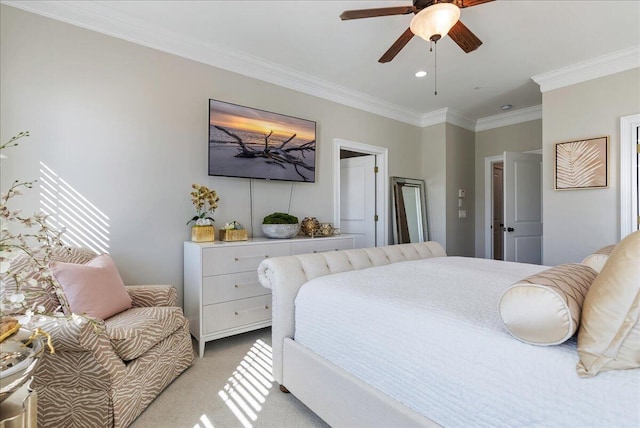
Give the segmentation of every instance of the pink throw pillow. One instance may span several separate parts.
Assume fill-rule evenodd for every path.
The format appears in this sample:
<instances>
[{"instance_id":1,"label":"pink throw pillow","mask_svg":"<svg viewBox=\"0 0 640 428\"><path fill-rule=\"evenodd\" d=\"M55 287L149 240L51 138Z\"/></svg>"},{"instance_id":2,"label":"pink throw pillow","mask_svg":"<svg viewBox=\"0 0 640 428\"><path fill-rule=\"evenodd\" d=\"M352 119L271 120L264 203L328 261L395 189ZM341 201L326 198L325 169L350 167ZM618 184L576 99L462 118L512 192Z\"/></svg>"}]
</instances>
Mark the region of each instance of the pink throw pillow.
<instances>
[{"instance_id":1,"label":"pink throw pillow","mask_svg":"<svg viewBox=\"0 0 640 428\"><path fill-rule=\"evenodd\" d=\"M73 313L86 315L104 320L118 313L131 308L132 301L113 261L108 254L103 254L84 264L79 264L59 262L50 262L49 267L55 278L62 288Z\"/></svg>"}]
</instances>

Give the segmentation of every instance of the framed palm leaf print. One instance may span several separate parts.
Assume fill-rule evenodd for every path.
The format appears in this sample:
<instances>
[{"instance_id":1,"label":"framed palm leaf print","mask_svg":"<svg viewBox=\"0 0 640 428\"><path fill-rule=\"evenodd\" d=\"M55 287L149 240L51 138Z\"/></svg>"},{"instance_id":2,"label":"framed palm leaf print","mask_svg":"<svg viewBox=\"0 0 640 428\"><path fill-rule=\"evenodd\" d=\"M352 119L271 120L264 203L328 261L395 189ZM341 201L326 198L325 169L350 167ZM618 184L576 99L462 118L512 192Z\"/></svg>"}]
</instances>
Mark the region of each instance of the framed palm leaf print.
<instances>
[{"instance_id":1,"label":"framed palm leaf print","mask_svg":"<svg viewBox=\"0 0 640 428\"><path fill-rule=\"evenodd\" d=\"M609 136L604 136L587 139L567 142L555 143L555 171L554 190L567 190L590 189L607 188L609 184Z\"/></svg>"}]
</instances>

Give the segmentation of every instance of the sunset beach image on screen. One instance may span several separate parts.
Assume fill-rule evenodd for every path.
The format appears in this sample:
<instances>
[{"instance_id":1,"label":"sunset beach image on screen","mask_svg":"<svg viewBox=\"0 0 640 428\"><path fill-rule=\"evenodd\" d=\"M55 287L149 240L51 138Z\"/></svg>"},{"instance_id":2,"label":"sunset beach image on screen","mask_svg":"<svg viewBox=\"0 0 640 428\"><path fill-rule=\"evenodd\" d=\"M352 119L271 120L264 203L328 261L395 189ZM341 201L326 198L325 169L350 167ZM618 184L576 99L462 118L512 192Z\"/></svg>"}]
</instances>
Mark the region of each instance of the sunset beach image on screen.
<instances>
[{"instance_id":1,"label":"sunset beach image on screen","mask_svg":"<svg viewBox=\"0 0 640 428\"><path fill-rule=\"evenodd\" d=\"M316 122L303 119L211 99L209 99L209 138L208 173L212 176L220 176L308 182L315 182L316 134Z\"/></svg>"}]
</instances>

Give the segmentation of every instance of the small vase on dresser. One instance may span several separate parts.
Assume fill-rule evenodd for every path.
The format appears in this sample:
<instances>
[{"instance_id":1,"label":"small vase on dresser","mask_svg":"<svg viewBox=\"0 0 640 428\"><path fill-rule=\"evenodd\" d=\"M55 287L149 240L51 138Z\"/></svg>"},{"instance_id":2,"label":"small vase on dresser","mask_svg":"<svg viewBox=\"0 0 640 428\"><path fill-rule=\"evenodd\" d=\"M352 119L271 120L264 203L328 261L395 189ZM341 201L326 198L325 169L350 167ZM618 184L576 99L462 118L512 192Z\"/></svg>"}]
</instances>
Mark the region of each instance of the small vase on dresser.
<instances>
[{"instance_id":1,"label":"small vase on dresser","mask_svg":"<svg viewBox=\"0 0 640 428\"><path fill-rule=\"evenodd\" d=\"M191 240L194 242L210 242L215 241L215 230L214 226L210 225L193 225L191 231Z\"/></svg>"}]
</instances>

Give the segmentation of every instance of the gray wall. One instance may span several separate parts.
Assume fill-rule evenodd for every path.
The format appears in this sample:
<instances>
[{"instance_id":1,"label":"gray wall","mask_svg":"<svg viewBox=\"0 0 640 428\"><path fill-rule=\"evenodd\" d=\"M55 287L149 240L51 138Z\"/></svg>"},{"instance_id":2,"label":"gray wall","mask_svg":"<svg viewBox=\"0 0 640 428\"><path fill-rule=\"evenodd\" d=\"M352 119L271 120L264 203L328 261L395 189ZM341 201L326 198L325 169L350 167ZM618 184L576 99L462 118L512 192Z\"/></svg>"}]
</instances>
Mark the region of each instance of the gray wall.
<instances>
[{"instance_id":1,"label":"gray wall","mask_svg":"<svg viewBox=\"0 0 640 428\"><path fill-rule=\"evenodd\" d=\"M598 248L618 241L620 237L619 158L619 139L620 117L640 113L640 67L627 71L543 93L543 212L544 226L543 263L549 265L571 262L577 262ZM609 189L561 191L555 191L553 187L555 143L605 135L610 136Z\"/></svg>"},{"instance_id":2,"label":"gray wall","mask_svg":"<svg viewBox=\"0 0 640 428\"><path fill-rule=\"evenodd\" d=\"M426 185L427 213L428 217L429 235L430 240L436 241L446 248L447 243L446 212L446 123L435 124L422 129L422 176L425 181Z\"/></svg>"},{"instance_id":3,"label":"gray wall","mask_svg":"<svg viewBox=\"0 0 640 428\"><path fill-rule=\"evenodd\" d=\"M32 136L24 144L7 152L9 158L2 161L2 189L16 178L24 180L40 177L41 162L57 174L56 180L87 200L74 209L89 222L104 216L106 241L126 283L172 283L182 290L182 241L189 239L190 228L184 223L194 215L189 196L191 183L202 183L218 191L221 201L214 217L218 226L235 219L248 226L250 222L249 180L207 177L208 98L212 98L317 121L317 182L313 184L254 181L253 200L254 235L258 235L262 217L273 211L287 211L292 191L291 213L300 217L315 216L322 221L331 221L333 214L333 139L337 138L389 148L389 175L420 177L422 173L421 158L422 130L416 127L114 38L2 5L1 9L0 36L1 142L20 131L29 130ZM19 205L26 212L38 211L40 202L39 192L35 190L22 197Z\"/></svg>"},{"instance_id":4,"label":"gray wall","mask_svg":"<svg viewBox=\"0 0 640 428\"><path fill-rule=\"evenodd\" d=\"M475 191L474 186L474 132L448 123L446 127L446 208L447 254L457 256L474 256L474 195ZM458 189L464 189L466 193L462 208L458 207ZM466 210L467 218L458 218L458 209Z\"/></svg>"},{"instance_id":5,"label":"gray wall","mask_svg":"<svg viewBox=\"0 0 640 428\"><path fill-rule=\"evenodd\" d=\"M474 149L474 132L448 123L442 123L422 128L422 176L426 182L427 196L428 219L430 232L430 239L439 242L446 250L449 255L458 255L473 256L474 248ZM467 219L458 219L458 192L460 188L465 189L467 194L464 203L464 207L467 211Z\"/></svg>"},{"instance_id":6,"label":"gray wall","mask_svg":"<svg viewBox=\"0 0 640 428\"><path fill-rule=\"evenodd\" d=\"M506 151L520 152L542 149L542 119L476 132L475 137L475 237L475 257L485 257L485 232L489 225L485 225L485 177L484 162L486 157L501 155Z\"/></svg>"}]
</instances>

